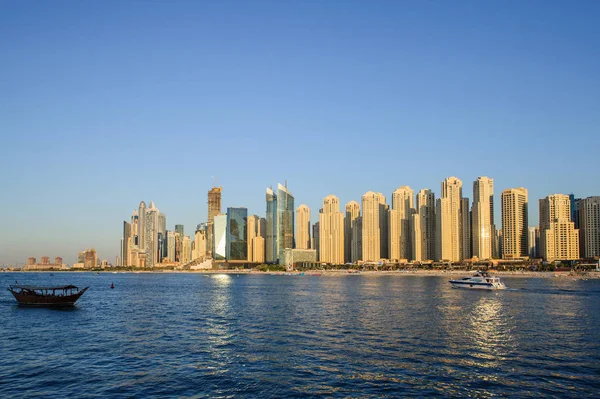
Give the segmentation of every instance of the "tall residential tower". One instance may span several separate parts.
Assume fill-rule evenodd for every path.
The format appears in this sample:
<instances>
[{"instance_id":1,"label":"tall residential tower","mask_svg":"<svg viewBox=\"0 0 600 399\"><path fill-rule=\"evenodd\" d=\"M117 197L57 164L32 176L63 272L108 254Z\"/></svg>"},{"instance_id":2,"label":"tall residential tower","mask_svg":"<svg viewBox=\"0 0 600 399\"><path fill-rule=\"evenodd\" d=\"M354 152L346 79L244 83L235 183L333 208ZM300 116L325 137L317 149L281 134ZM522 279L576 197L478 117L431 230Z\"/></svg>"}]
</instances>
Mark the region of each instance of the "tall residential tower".
<instances>
[{"instance_id":1,"label":"tall residential tower","mask_svg":"<svg viewBox=\"0 0 600 399\"><path fill-rule=\"evenodd\" d=\"M575 260L579 258L579 231L574 228L574 224L571 220L570 200L568 195L558 194L554 194L539 200L539 206L540 248L540 254L546 261L563 260Z\"/></svg>"},{"instance_id":2,"label":"tall residential tower","mask_svg":"<svg viewBox=\"0 0 600 399\"><path fill-rule=\"evenodd\" d=\"M412 216L414 212L414 192L409 186L401 186L392 193L392 208L389 212L389 258L393 260L407 259L412 259L412 234L411 230L412 220Z\"/></svg>"},{"instance_id":3,"label":"tall residential tower","mask_svg":"<svg viewBox=\"0 0 600 399\"><path fill-rule=\"evenodd\" d=\"M492 259L493 251L494 228L493 211L494 184L493 179L486 176L477 178L473 185L472 229L472 255L482 260Z\"/></svg>"},{"instance_id":4,"label":"tall residential tower","mask_svg":"<svg viewBox=\"0 0 600 399\"><path fill-rule=\"evenodd\" d=\"M441 198L437 200L436 207L436 225L437 229L436 234L436 259L446 261L457 262L462 259L463 228L463 219L461 218L462 198L462 181L455 177L449 177L444 180L441 185Z\"/></svg>"},{"instance_id":5,"label":"tall residential tower","mask_svg":"<svg viewBox=\"0 0 600 399\"><path fill-rule=\"evenodd\" d=\"M587 197L589 198L582 199L577 202L577 212L578 214L576 219L579 225L580 235L580 256L585 258L600 257L600 196Z\"/></svg>"},{"instance_id":6,"label":"tall residential tower","mask_svg":"<svg viewBox=\"0 0 600 399\"><path fill-rule=\"evenodd\" d=\"M420 253L415 253L414 259L419 261L436 259L436 225L435 202L435 195L430 189L423 189L418 192L416 208L419 220L419 234L415 234L414 240L420 240Z\"/></svg>"},{"instance_id":7,"label":"tall residential tower","mask_svg":"<svg viewBox=\"0 0 600 399\"><path fill-rule=\"evenodd\" d=\"M385 204L385 197L383 194L370 191L362 195L362 206L363 210L362 223L362 260L366 262L378 262L382 257L387 255L382 254L382 241L387 241L387 234L385 231L387 228L387 207Z\"/></svg>"},{"instance_id":8,"label":"tall residential tower","mask_svg":"<svg viewBox=\"0 0 600 399\"><path fill-rule=\"evenodd\" d=\"M517 259L530 256L529 250L528 239L529 234L528 227L528 189L522 188L513 188L504 190L501 195L502 233L502 259Z\"/></svg>"},{"instance_id":9,"label":"tall residential tower","mask_svg":"<svg viewBox=\"0 0 600 399\"><path fill-rule=\"evenodd\" d=\"M296 249L310 249L310 211L309 207L302 203L296 210Z\"/></svg>"},{"instance_id":10,"label":"tall residential tower","mask_svg":"<svg viewBox=\"0 0 600 399\"><path fill-rule=\"evenodd\" d=\"M334 264L344 264L344 216L340 210L340 205L339 198L333 195L330 195L323 199L323 207L319 215L320 233L320 252L319 256L320 262Z\"/></svg>"},{"instance_id":11,"label":"tall residential tower","mask_svg":"<svg viewBox=\"0 0 600 399\"><path fill-rule=\"evenodd\" d=\"M356 224L356 219L360 217L360 205L355 201L350 201L345 207L344 234L344 260L346 263L351 262L353 263L360 259L360 254L357 258L352 256L352 243L354 239L353 232L355 222Z\"/></svg>"}]
</instances>

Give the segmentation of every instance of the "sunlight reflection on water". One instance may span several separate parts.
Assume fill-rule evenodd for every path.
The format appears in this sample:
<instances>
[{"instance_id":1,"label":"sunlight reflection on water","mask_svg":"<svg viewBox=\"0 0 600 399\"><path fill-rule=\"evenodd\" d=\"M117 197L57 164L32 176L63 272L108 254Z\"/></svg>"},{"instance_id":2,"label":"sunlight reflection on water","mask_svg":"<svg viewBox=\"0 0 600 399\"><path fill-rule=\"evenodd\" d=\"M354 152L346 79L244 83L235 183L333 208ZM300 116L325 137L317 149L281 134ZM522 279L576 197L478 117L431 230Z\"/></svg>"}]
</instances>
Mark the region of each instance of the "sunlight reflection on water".
<instances>
[{"instance_id":1,"label":"sunlight reflection on water","mask_svg":"<svg viewBox=\"0 0 600 399\"><path fill-rule=\"evenodd\" d=\"M58 312L46 309L19 309L10 298L0 298L4 322L0 324L3 340L0 349L0 397L18 397L30 392L49 397L75 397L83 391L97 397L292 397L318 395L336 397L364 397L519 396L525 390L549 396L592 396L596 393L600 347L596 338L600 325L600 282L559 282L537 279L510 279L511 292L479 292L452 289L445 278L408 276L247 276L180 274L123 274L94 276L82 272L57 276L77 285L91 285L90 291L81 299L75 312ZM17 279L43 284L47 276L32 272ZM114 279L115 290L108 288Z\"/></svg>"}]
</instances>

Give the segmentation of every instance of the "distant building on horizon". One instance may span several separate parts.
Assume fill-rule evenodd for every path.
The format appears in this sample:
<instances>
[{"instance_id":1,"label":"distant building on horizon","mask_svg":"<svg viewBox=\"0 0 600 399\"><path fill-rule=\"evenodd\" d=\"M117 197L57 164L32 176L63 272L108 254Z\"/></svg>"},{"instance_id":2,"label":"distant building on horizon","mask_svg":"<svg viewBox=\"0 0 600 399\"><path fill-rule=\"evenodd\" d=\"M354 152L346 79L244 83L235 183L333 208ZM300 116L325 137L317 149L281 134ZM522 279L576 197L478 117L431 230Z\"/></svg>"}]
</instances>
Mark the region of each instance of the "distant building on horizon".
<instances>
[{"instance_id":1,"label":"distant building on horizon","mask_svg":"<svg viewBox=\"0 0 600 399\"><path fill-rule=\"evenodd\" d=\"M83 260L84 268L90 269L95 268L98 266L98 259L96 251L93 247L92 249L86 249L83 253Z\"/></svg>"},{"instance_id":2,"label":"distant building on horizon","mask_svg":"<svg viewBox=\"0 0 600 399\"><path fill-rule=\"evenodd\" d=\"M55 257L52 263L50 261L50 257L46 256L43 256L38 264L35 257L29 257L27 260L23 270L27 271L42 270L54 270L67 269L67 265L63 264L63 259L59 256Z\"/></svg>"}]
</instances>

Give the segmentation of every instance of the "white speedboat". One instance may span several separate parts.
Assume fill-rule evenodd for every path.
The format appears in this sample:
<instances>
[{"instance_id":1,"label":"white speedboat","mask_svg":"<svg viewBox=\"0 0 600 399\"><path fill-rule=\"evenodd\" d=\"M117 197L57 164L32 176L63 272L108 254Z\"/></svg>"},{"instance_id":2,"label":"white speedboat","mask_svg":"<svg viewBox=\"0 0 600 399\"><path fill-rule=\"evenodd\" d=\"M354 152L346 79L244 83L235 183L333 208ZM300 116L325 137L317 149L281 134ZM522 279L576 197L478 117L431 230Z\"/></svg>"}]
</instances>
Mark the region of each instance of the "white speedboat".
<instances>
[{"instance_id":1,"label":"white speedboat","mask_svg":"<svg viewBox=\"0 0 600 399\"><path fill-rule=\"evenodd\" d=\"M493 277L489 276L486 272L479 271L474 275L470 277L465 277L461 279L457 280L449 280L453 287L458 288L492 290L505 289L506 287L504 283L497 277Z\"/></svg>"}]
</instances>

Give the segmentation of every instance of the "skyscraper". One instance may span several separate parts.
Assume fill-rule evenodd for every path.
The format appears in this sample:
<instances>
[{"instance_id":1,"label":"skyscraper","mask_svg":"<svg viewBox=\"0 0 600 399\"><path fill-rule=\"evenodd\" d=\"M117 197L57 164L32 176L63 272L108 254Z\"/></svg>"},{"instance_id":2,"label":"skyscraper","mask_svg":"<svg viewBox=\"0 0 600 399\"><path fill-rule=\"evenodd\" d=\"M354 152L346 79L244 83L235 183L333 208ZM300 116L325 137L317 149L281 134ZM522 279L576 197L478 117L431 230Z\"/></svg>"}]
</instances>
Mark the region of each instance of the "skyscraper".
<instances>
[{"instance_id":1,"label":"skyscraper","mask_svg":"<svg viewBox=\"0 0 600 399\"><path fill-rule=\"evenodd\" d=\"M558 194L554 194L539 200L540 214L540 253L544 259L548 261L561 260L575 260L579 258L579 231L574 228L574 224L571 220L570 203L569 195Z\"/></svg>"},{"instance_id":2,"label":"skyscraper","mask_svg":"<svg viewBox=\"0 0 600 399\"><path fill-rule=\"evenodd\" d=\"M421 225L421 220L419 214L415 213L412 214L411 224L412 252L412 259L415 261L420 261L424 260L422 257L423 251L421 247L422 245L421 236L422 238Z\"/></svg>"},{"instance_id":3,"label":"skyscraper","mask_svg":"<svg viewBox=\"0 0 600 399\"><path fill-rule=\"evenodd\" d=\"M248 262L254 262L253 249L253 238L258 235L259 216L255 215L252 215L247 217L247 249L248 259L247 257Z\"/></svg>"},{"instance_id":4,"label":"skyscraper","mask_svg":"<svg viewBox=\"0 0 600 399\"><path fill-rule=\"evenodd\" d=\"M182 240L181 259L181 265L184 265L188 263L192 260L191 257L191 240L189 236L184 236Z\"/></svg>"},{"instance_id":5,"label":"skyscraper","mask_svg":"<svg viewBox=\"0 0 600 399\"><path fill-rule=\"evenodd\" d=\"M138 215L138 246L140 251L145 251L146 240L145 239L145 233L146 229L145 226L146 206L145 202L141 201L139 206Z\"/></svg>"},{"instance_id":6,"label":"skyscraper","mask_svg":"<svg viewBox=\"0 0 600 399\"><path fill-rule=\"evenodd\" d=\"M219 215L215 215L213 219L213 235L214 239L213 244L213 258L216 260L226 260L227 224L227 214L221 214Z\"/></svg>"},{"instance_id":7,"label":"skyscraper","mask_svg":"<svg viewBox=\"0 0 600 399\"><path fill-rule=\"evenodd\" d=\"M221 214L221 207L222 187L213 187L208 192L208 209L207 232L207 255L206 253L207 258L214 256L212 252L215 247L213 238L214 230L213 225L215 216Z\"/></svg>"},{"instance_id":8,"label":"skyscraper","mask_svg":"<svg viewBox=\"0 0 600 399\"><path fill-rule=\"evenodd\" d=\"M158 217L158 254L157 261L162 263L162 259L167 257L167 249L168 241L166 233L166 216L163 212L159 212Z\"/></svg>"},{"instance_id":9,"label":"skyscraper","mask_svg":"<svg viewBox=\"0 0 600 399\"><path fill-rule=\"evenodd\" d=\"M217 215L221 214L222 189L222 187L212 187L208 192L208 222L212 222Z\"/></svg>"},{"instance_id":10,"label":"skyscraper","mask_svg":"<svg viewBox=\"0 0 600 399\"><path fill-rule=\"evenodd\" d=\"M362 217L360 216L353 220L355 221L352 224L351 258L350 261L353 263L355 263L362 259Z\"/></svg>"},{"instance_id":11,"label":"skyscraper","mask_svg":"<svg viewBox=\"0 0 600 399\"><path fill-rule=\"evenodd\" d=\"M294 213L295 209L294 204L294 198L285 185L278 184L277 203L277 259L279 259L281 251L288 248L294 248Z\"/></svg>"},{"instance_id":12,"label":"skyscraper","mask_svg":"<svg viewBox=\"0 0 600 399\"><path fill-rule=\"evenodd\" d=\"M248 260L248 253L247 208L238 207L240 208L229 207L227 210L227 230L226 253L226 260Z\"/></svg>"},{"instance_id":13,"label":"skyscraper","mask_svg":"<svg viewBox=\"0 0 600 399\"><path fill-rule=\"evenodd\" d=\"M158 219L159 211L155 206L153 202L151 202L149 207L145 210L144 225L144 238L145 242L144 246L146 254L145 258L147 267L154 267L156 263L159 263L158 256L158 242L159 244L158 235L158 231L159 223Z\"/></svg>"},{"instance_id":14,"label":"skyscraper","mask_svg":"<svg viewBox=\"0 0 600 399\"><path fill-rule=\"evenodd\" d=\"M178 224L176 224L175 227L175 232L183 239L184 235L185 237L184 230L184 225Z\"/></svg>"},{"instance_id":15,"label":"skyscraper","mask_svg":"<svg viewBox=\"0 0 600 399\"><path fill-rule=\"evenodd\" d=\"M131 224L123 220L123 233L121 253L121 262L123 266L127 266L129 263L128 259L130 250L129 245L130 247L131 241Z\"/></svg>"},{"instance_id":16,"label":"skyscraper","mask_svg":"<svg viewBox=\"0 0 600 399\"><path fill-rule=\"evenodd\" d=\"M321 223L317 222L313 225L313 240L314 246L313 246L316 251L317 256L317 260L320 261L320 224Z\"/></svg>"},{"instance_id":17,"label":"skyscraper","mask_svg":"<svg viewBox=\"0 0 600 399\"><path fill-rule=\"evenodd\" d=\"M344 264L344 217L340 209L339 199L333 195L329 195L323 199L323 207L319 215L320 233L320 261L324 263L337 264Z\"/></svg>"},{"instance_id":18,"label":"skyscraper","mask_svg":"<svg viewBox=\"0 0 600 399\"><path fill-rule=\"evenodd\" d=\"M276 263L278 258L277 249L277 196L271 188L266 188L266 227L265 258L267 263Z\"/></svg>"},{"instance_id":19,"label":"skyscraper","mask_svg":"<svg viewBox=\"0 0 600 399\"><path fill-rule=\"evenodd\" d=\"M587 258L597 257L600 256L600 196L594 196L579 200L576 202L577 212L577 217L575 218L579 226L580 238L580 256Z\"/></svg>"},{"instance_id":20,"label":"skyscraper","mask_svg":"<svg viewBox=\"0 0 600 399\"><path fill-rule=\"evenodd\" d=\"M164 213L160 212L159 211L158 218L158 232L161 233L166 236L166 216Z\"/></svg>"},{"instance_id":21,"label":"skyscraper","mask_svg":"<svg viewBox=\"0 0 600 399\"><path fill-rule=\"evenodd\" d=\"M264 237L266 233L266 219L260 217L256 215L248 217L248 262L263 263L265 260L265 241Z\"/></svg>"},{"instance_id":22,"label":"skyscraper","mask_svg":"<svg viewBox=\"0 0 600 399\"><path fill-rule=\"evenodd\" d=\"M380 257L384 259L389 259L389 205L386 204L386 199L384 195L380 196L379 212L380 242Z\"/></svg>"},{"instance_id":23,"label":"skyscraper","mask_svg":"<svg viewBox=\"0 0 600 399\"><path fill-rule=\"evenodd\" d=\"M155 263L160 263L165 258L167 258L167 240L166 233L158 232L157 251L157 255Z\"/></svg>"},{"instance_id":24,"label":"skyscraper","mask_svg":"<svg viewBox=\"0 0 600 399\"><path fill-rule=\"evenodd\" d=\"M430 189L421 189L417 195L417 211L419 219L420 234L419 238L420 244L420 252L419 257L415 254L415 260L432 260L436 259L436 243L435 239L436 235L435 195Z\"/></svg>"},{"instance_id":25,"label":"skyscraper","mask_svg":"<svg viewBox=\"0 0 600 399\"><path fill-rule=\"evenodd\" d=\"M530 256L529 251L528 239L529 234L528 219L528 189L522 188L513 188L504 190L501 195L502 233L502 246L503 250L502 255L502 259L516 259Z\"/></svg>"},{"instance_id":26,"label":"skyscraper","mask_svg":"<svg viewBox=\"0 0 600 399\"><path fill-rule=\"evenodd\" d=\"M484 176L476 179L473 184L472 231L472 244L473 242L472 252L473 256L486 260L492 258L493 238L494 233L493 224L493 207L494 185L493 179Z\"/></svg>"},{"instance_id":27,"label":"skyscraper","mask_svg":"<svg viewBox=\"0 0 600 399\"><path fill-rule=\"evenodd\" d=\"M540 236L538 227L528 227L528 254L530 258L539 258L539 238Z\"/></svg>"},{"instance_id":28,"label":"skyscraper","mask_svg":"<svg viewBox=\"0 0 600 399\"><path fill-rule=\"evenodd\" d=\"M346 262L354 262L360 258L360 254L358 259L354 260L352 256L353 227L356 220L360 215L360 205L355 201L351 201L345 205L345 211L346 213L344 221L344 253L345 251L344 260Z\"/></svg>"},{"instance_id":29,"label":"skyscraper","mask_svg":"<svg viewBox=\"0 0 600 399\"><path fill-rule=\"evenodd\" d=\"M197 226L195 233L194 242L193 260L199 259L201 260L205 259L207 251L206 247L207 243L207 225L204 223L202 223Z\"/></svg>"},{"instance_id":30,"label":"skyscraper","mask_svg":"<svg viewBox=\"0 0 600 399\"><path fill-rule=\"evenodd\" d=\"M471 212L469 208L469 198L461 198L460 215L460 227L461 241L460 245L461 251L461 260L465 259L469 259L472 257L471 246Z\"/></svg>"},{"instance_id":31,"label":"skyscraper","mask_svg":"<svg viewBox=\"0 0 600 399\"><path fill-rule=\"evenodd\" d=\"M412 216L414 212L414 192L409 186L401 186L392 193L392 208L389 212L389 258L393 260L407 259L412 259L412 234L411 230Z\"/></svg>"},{"instance_id":32,"label":"skyscraper","mask_svg":"<svg viewBox=\"0 0 600 399\"><path fill-rule=\"evenodd\" d=\"M455 177L449 177L442 182L441 189L441 198L437 200L436 207L436 225L437 229L436 234L437 260L442 260L454 262L460 261L462 257L462 245L464 233L462 227L464 220L461 213L462 203L462 181Z\"/></svg>"},{"instance_id":33,"label":"skyscraper","mask_svg":"<svg viewBox=\"0 0 600 399\"><path fill-rule=\"evenodd\" d=\"M310 211L309 207L302 203L296 210L296 249L310 249Z\"/></svg>"},{"instance_id":34,"label":"skyscraper","mask_svg":"<svg viewBox=\"0 0 600 399\"><path fill-rule=\"evenodd\" d=\"M382 247L381 240L387 238L387 234L384 235L382 231L386 227L383 220L387 219L387 209L382 205L385 205L385 195L369 191L362 196L362 206L363 210L362 221L362 260L366 262L378 262L382 257ZM381 212L385 212L383 219Z\"/></svg>"},{"instance_id":35,"label":"skyscraper","mask_svg":"<svg viewBox=\"0 0 600 399\"><path fill-rule=\"evenodd\" d=\"M176 233L173 231L167 231L167 257L171 262L175 262L176 260Z\"/></svg>"}]
</instances>

